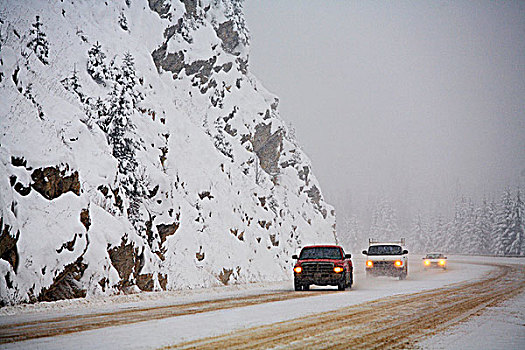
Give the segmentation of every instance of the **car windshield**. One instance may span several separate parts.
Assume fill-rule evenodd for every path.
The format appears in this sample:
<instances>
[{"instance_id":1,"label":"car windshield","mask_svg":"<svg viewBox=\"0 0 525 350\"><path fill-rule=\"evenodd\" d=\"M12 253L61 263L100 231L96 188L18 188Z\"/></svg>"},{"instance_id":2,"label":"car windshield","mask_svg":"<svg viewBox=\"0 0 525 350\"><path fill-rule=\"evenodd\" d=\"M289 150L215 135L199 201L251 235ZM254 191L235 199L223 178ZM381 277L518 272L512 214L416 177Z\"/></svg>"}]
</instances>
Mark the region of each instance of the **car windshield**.
<instances>
[{"instance_id":1,"label":"car windshield","mask_svg":"<svg viewBox=\"0 0 525 350\"><path fill-rule=\"evenodd\" d=\"M429 259L437 259L442 257L441 254L428 254L426 258Z\"/></svg>"},{"instance_id":2,"label":"car windshield","mask_svg":"<svg viewBox=\"0 0 525 350\"><path fill-rule=\"evenodd\" d=\"M342 255L340 249L336 247L312 247L308 248L304 248L301 252L299 259L301 260L306 259L342 259Z\"/></svg>"},{"instance_id":3,"label":"car windshield","mask_svg":"<svg viewBox=\"0 0 525 350\"><path fill-rule=\"evenodd\" d=\"M401 246L397 245L374 245L369 247L368 251L368 255L400 255L402 254L402 250Z\"/></svg>"}]
</instances>

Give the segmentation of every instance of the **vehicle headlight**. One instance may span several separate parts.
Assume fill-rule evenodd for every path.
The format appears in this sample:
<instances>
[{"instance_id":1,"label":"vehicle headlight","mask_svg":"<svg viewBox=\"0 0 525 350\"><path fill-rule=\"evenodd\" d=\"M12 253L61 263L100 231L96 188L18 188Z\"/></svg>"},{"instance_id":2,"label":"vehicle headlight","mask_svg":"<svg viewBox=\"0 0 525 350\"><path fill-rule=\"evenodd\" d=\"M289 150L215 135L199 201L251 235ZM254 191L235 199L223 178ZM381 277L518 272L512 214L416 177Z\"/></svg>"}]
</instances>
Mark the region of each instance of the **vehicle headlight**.
<instances>
[{"instance_id":1,"label":"vehicle headlight","mask_svg":"<svg viewBox=\"0 0 525 350\"><path fill-rule=\"evenodd\" d=\"M300 273L302 272L302 268L301 266L298 266L294 267L294 272L299 274Z\"/></svg>"},{"instance_id":2,"label":"vehicle headlight","mask_svg":"<svg viewBox=\"0 0 525 350\"><path fill-rule=\"evenodd\" d=\"M431 264L430 260L424 260L424 264L428 266Z\"/></svg>"},{"instance_id":3,"label":"vehicle headlight","mask_svg":"<svg viewBox=\"0 0 525 350\"><path fill-rule=\"evenodd\" d=\"M397 267L401 267L403 264L404 263L400 260L396 260L394 263L395 266Z\"/></svg>"},{"instance_id":4,"label":"vehicle headlight","mask_svg":"<svg viewBox=\"0 0 525 350\"><path fill-rule=\"evenodd\" d=\"M333 270L335 273L339 273L343 272L344 269L342 268L344 267L336 266L333 268Z\"/></svg>"},{"instance_id":5,"label":"vehicle headlight","mask_svg":"<svg viewBox=\"0 0 525 350\"><path fill-rule=\"evenodd\" d=\"M370 268L373 267L373 262L371 260L367 260L366 263L366 267Z\"/></svg>"},{"instance_id":6,"label":"vehicle headlight","mask_svg":"<svg viewBox=\"0 0 525 350\"><path fill-rule=\"evenodd\" d=\"M447 263L446 262L445 260L439 260L439 265L443 266Z\"/></svg>"}]
</instances>

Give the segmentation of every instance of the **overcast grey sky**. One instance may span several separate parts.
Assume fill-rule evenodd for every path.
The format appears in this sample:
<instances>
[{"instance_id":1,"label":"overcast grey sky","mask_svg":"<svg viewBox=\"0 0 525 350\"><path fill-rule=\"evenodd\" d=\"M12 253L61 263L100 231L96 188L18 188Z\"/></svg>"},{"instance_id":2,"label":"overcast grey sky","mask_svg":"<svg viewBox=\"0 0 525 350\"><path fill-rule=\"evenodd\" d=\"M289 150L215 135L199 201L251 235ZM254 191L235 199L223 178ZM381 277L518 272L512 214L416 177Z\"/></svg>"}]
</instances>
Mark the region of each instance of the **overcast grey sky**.
<instances>
[{"instance_id":1,"label":"overcast grey sky","mask_svg":"<svg viewBox=\"0 0 525 350\"><path fill-rule=\"evenodd\" d=\"M315 173L329 202L338 202L342 193L359 203L369 195L381 191L395 198L408 198L411 203L452 198L457 191L476 196L498 192L505 186L525 186L525 1L382 1L310 0L247 0L244 7L251 38L250 69L268 89L279 97L281 117L294 125L298 140L312 160Z\"/></svg>"}]
</instances>

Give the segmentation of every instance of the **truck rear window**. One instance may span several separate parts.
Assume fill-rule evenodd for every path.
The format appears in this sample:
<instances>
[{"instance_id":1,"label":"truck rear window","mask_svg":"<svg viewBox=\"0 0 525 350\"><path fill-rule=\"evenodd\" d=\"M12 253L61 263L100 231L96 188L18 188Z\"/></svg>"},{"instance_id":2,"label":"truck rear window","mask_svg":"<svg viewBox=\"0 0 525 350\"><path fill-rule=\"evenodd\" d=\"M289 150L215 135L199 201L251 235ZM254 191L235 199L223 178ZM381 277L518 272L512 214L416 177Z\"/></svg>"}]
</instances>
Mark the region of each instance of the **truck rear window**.
<instances>
[{"instance_id":1,"label":"truck rear window","mask_svg":"<svg viewBox=\"0 0 525 350\"><path fill-rule=\"evenodd\" d=\"M402 254L402 250L401 246L395 245L374 245L369 247L368 251L368 255L400 255Z\"/></svg>"},{"instance_id":2,"label":"truck rear window","mask_svg":"<svg viewBox=\"0 0 525 350\"><path fill-rule=\"evenodd\" d=\"M301 252L299 259L301 260L306 259L342 259L342 255L340 249L336 247L313 247L309 248L304 248Z\"/></svg>"},{"instance_id":3,"label":"truck rear window","mask_svg":"<svg viewBox=\"0 0 525 350\"><path fill-rule=\"evenodd\" d=\"M438 259L443 257L442 254L428 254L426 257L426 259Z\"/></svg>"}]
</instances>

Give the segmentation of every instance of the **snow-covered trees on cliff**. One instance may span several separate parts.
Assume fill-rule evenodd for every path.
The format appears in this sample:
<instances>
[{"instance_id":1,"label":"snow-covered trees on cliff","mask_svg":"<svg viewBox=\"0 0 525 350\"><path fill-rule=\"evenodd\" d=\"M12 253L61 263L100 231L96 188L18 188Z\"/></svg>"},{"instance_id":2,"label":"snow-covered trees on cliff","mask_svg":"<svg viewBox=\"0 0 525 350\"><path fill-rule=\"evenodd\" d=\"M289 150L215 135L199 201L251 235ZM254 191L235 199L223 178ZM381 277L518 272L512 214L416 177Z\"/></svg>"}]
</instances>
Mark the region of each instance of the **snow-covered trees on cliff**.
<instances>
[{"instance_id":1,"label":"snow-covered trees on cliff","mask_svg":"<svg viewBox=\"0 0 525 350\"><path fill-rule=\"evenodd\" d=\"M90 49L88 52L87 71L90 76L98 83L102 84L104 81L110 77L108 68L105 62L106 54L102 51L102 47L97 41Z\"/></svg>"},{"instance_id":2,"label":"snow-covered trees on cliff","mask_svg":"<svg viewBox=\"0 0 525 350\"><path fill-rule=\"evenodd\" d=\"M48 64L49 46L46 35L43 31L42 26L44 25L40 21L40 17L36 16L35 23L32 24L32 28L30 32L31 39L27 45L27 47L31 49L42 63L46 65Z\"/></svg>"}]
</instances>

